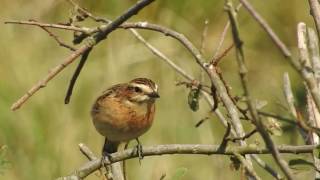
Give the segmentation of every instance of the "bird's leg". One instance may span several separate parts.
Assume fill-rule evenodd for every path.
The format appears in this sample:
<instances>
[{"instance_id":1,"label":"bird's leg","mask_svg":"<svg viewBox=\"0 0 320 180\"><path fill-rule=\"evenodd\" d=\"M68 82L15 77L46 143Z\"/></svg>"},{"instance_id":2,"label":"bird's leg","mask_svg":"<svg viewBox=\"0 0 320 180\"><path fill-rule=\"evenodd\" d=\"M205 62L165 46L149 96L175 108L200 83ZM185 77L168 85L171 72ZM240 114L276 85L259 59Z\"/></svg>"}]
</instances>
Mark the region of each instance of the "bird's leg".
<instances>
[{"instance_id":1,"label":"bird's leg","mask_svg":"<svg viewBox=\"0 0 320 180\"><path fill-rule=\"evenodd\" d=\"M107 164L109 164L110 163L111 157L110 153L109 153L103 150L105 149L103 147L101 162L101 166L105 168L105 175L107 179L108 180L113 180L113 174L112 176L111 166Z\"/></svg>"},{"instance_id":2,"label":"bird's leg","mask_svg":"<svg viewBox=\"0 0 320 180\"><path fill-rule=\"evenodd\" d=\"M136 148L139 159L139 163L141 164L141 160L143 159L143 149L142 145L139 140L140 139L136 138L137 144Z\"/></svg>"},{"instance_id":3,"label":"bird's leg","mask_svg":"<svg viewBox=\"0 0 320 180\"><path fill-rule=\"evenodd\" d=\"M103 166L106 170L106 176L108 180L112 180L113 178L113 177L110 164L112 158L111 154L117 151L118 143L111 142L106 139L105 140L104 145L102 149L102 157L103 155L101 162L102 168Z\"/></svg>"}]
</instances>

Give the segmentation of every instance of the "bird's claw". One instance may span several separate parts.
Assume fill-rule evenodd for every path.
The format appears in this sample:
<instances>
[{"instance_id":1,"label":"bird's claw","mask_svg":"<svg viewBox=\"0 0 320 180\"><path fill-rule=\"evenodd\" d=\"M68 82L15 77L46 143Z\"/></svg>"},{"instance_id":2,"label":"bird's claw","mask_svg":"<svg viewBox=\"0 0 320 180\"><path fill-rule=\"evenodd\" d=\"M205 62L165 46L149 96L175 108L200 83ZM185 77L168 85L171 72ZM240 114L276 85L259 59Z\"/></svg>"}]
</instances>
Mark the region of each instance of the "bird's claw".
<instances>
[{"instance_id":1,"label":"bird's claw","mask_svg":"<svg viewBox=\"0 0 320 180\"><path fill-rule=\"evenodd\" d=\"M139 140L137 139L136 138L137 144L138 145L134 148L136 149L136 153L138 154L139 162L141 165L141 160L142 160L144 156L143 155L143 148Z\"/></svg>"},{"instance_id":2,"label":"bird's claw","mask_svg":"<svg viewBox=\"0 0 320 180\"><path fill-rule=\"evenodd\" d=\"M113 178L112 176L111 169L110 164L109 166L112 157L111 156L109 153L103 153L103 155L101 159L101 166L104 167L106 172L105 173L105 177L106 175L107 179L111 179Z\"/></svg>"}]
</instances>

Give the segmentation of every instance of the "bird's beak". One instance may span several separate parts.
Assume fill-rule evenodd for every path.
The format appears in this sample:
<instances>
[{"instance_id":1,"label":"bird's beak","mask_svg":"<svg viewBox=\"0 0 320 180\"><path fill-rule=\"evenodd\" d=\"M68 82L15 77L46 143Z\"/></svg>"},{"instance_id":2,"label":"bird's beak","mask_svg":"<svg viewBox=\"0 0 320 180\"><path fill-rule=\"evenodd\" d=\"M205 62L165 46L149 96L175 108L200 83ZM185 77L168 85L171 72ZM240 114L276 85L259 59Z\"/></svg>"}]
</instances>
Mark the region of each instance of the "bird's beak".
<instances>
[{"instance_id":1,"label":"bird's beak","mask_svg":"<svg viewBox=\"0 0 320 180\"><path fill-rule=\"evenodd\" d=\"M153 92L147 95L151 98L160 98L159 94L157 92Z\"/></svg>"}]
</instances>

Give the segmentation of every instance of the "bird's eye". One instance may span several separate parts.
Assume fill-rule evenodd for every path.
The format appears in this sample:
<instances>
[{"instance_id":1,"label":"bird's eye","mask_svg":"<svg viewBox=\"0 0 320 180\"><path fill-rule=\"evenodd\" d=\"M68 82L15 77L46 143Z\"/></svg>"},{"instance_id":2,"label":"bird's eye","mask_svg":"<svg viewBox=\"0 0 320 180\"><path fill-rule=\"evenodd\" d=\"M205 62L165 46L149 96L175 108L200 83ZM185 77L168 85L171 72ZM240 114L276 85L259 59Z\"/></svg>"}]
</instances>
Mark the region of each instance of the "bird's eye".
<instances>
[{"instance_id":1,"label":"bird's eye","mask_svg":"<svg viewBox=\"0 0 320 180\"><path fill-rule=\"evenodd\" d=\"M139 93L142 92L141 88L137 87L134 88L135 92Z\"/></svg>"}]
</instances>

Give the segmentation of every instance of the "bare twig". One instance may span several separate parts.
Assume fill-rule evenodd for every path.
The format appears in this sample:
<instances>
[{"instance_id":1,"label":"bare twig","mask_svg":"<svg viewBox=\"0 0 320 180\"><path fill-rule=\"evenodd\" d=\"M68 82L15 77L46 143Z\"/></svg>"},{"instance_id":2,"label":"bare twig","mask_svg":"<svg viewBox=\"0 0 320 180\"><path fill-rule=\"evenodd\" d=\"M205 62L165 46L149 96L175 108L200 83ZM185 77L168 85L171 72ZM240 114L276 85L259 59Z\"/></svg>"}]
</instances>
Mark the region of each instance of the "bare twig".
<instances>
[{"instance_id":1,"label":"bare twig","mask_svg":"<svg viewBox=\"0 0 320 180\"><path fill-rule=\"evenodd\" d=\"M248 173L257 180L261 180L261 179L257 174L252 167L253 166L250 166L246 160L242 155L238 153L234 153L234 154L241 163L245 168L247 173Z\"/></svg>"},{"instance_id":2,"label":"bare twig","mask_svg":"<svg viewBox=\"0 0 320 180\"><path fill-rule=\"evenodd\" d=\"M194 78L189 75L182 69L178 67L167 57L157 49L154 47L149 43L144 40L144 38L136 32L132 31L138 39L139 40L143 43L156 55L163 59L180 74L189 80L193 80ZM259 157L255 156L252 157L257 161L258 164L264 168L273 175L277 177L281 177L272 168L262 161ZM150 26L155 30L161 32L165 34L173 37L175 33L173 34L172 35L172 30L168 31L163 31L163 28L159 28L159 26L155 25ZM222 115L218 109L215 110L216 115L220 118L218 118L227 128L227 122ZM240 121L239 123L235 123L239 127L235 127L240 134L243 130L242 129ZM213 108L215 103L213 103L210 101L207 93L203 93L205 97L211 105ZM231 109L233 108L229 106L228 106L230 110L230 112L235 112L232 114L237 113ZM145 23L144 27L150 27L148 23ZM237 136L234 132L232 128L231 131L233 135ZM223 83L219 84L222 90L223 88ZM184 40L180 40L181 43L184 43L185 38ZM222 96L226 98L227 100L227 96ZM220 77L218 76L214 76L218 78ZM242 136L245 136L244 132ZM191 44L191 43L192 42L188 43Z\"/></svg>"},{"instance_id":3,"label":"bare twig","mask_svg":"<svg viewBox=\"0 0 320 180\"><path fill-rule=\"evenodd\" d=\"M135 37L141 42L154 54L159 57L177 72L185 78L191 81L195 79L187 73L180 67L174 63L173 62L173 61L157 49L152 45L145 40L136 30L132 29L130 29L130 30Z\"/></svg>"},{"instance_id":4,"label":"bare twig","mask_svg":"<svg viewBox=\"0 0 320 180\"><path fill-rule=\"evenodd\" d=\"M312 28L308 28L307 32L308 38L308 48L309 50L312 67L313 73L317 83L319 89L320 87L320 58L318 40L316 33ZM320 113L316 106L308 89L307 90L307 103L308 121L311 125L319 129L320 125ZM313 155L314 164L316 168L316 169L320 169L320 159L319 159L317 154L315 152ZM311 143L314 144L319 144L320 142L319 136L315 133L312 134L312 139ZM315 179L320 179L320 175L319 171L316 171Z\"/></svg>"},{"instance_id":5,"label":"bare twig","mask_svg":"<svg viewBox=\"0 0 320 180\"><path fill-rule=\"evenodd\" d=\"M297 125L305 131L307 132L316 133L319 137L320 133L320 129L316 127L308 125L303 118L301 113L298 110L297 113Z\"/></svg>"},{"instance_id":6,"label":"bare twig","mask_svg":"<svg viewBox=\"0 0 320 180\"><path fill-rule=\"evenodd\" d=\"M284 93L287 103L289 107L290 112L294 118L297 118L297 113L294 102L294 97L291 89L291 85L289 75L286 71L284 74L283 81L284 88L282 89L284 89Z\"/></svg>"},{"instance_id":7,"label":"bare twig","mask_svg":"<svg viewBox=\"0 0 320 180\"><path fill-rule=\"evenodd\" d=\"M319 88L320 88L320 58L319 49L318 40L317 36L315 32L312 28L308 28L307 32L308 36L308 48L310 51L310 53L309 53L311 61L312 67L313 72Z\"/></svg>"},{"instance_id":8,"label":"bare twig","mask_svg":"<svg viewBox=\"0 0 320 180\"><path fill-rule=\"evenodd\" d=\"M89 49L83 53L78 65L70 81L69 85L65 98L64 103L67 104L69 103L73 90L74 86L79 75L92 49L91 47L90 49Z\"/></svg>"},{"instance_id":9,"label":"bare twig","mask_svg":"<svg viewBox=\"0 0 320 180\"><path fill-rule=\"evenodd\" d=\"M146 147L144 147L144 157L151 156L170 154L196 154L211 155L215 154L226 155L232 155L236 153L243 155L248 154L270 154L270 150L268 149L251 146L235 147L227 147L224 152L219 151L219 145L204 145L194 144L196 145L188 144L183 145L179 144L172 144L168 145L161 145ZM82 166L71 175L69 176L80 178L84 178L93 172L101 167L101 159L96 159L98 160L91 161L87 163ZM295 154L302 153L310 153L318 146L314 145L294 146L281 145L276 147L280 153L291 153ZM105 162L108 164L138 157L137 152L133 149L128 149L128 150L117 152L110 155L110 162Z\"/></svg>"},{"instance_id":10,"label":"bare twig","mask_svg":"<svg viewBox=\"0 0 320 180\"><path fill-rule=\"evenodd\" d=\"M81 27L83 28L81 28L73 26L69 26L65 25L57 24L43 23L31 20L27 21L14 21L10 20L12 21L6 21L3 23L8 24L14 24L27 25L43 27L50 28L65 30L67 30L75 32L80 32L88 34L94 33L88 28Z\"/></svg>"},{"instance_id":11,"label":"bare twig","mask_svg":"<svg viewBox=\"0 0 320 180\"><path fill-rule=\"evenodd\" d=\"M302 76L307 85L310 92L312 96L318 110L320 110L320 93L318 85L316 80L312 71L311 62L309 57L309 53L307 43L307 29L305 24L301 22L300 22L297 27L297 36L298 42L299 56L299 60L301 67L299 70L299 72Z\"/></svg>"},{"instance_id":12,"label":"bare twig","mask_svg":"<svg viewBox=\"0 0 320 180\"><path fill-rule=\"evenodd\" d=\"M267 112L259 111L258 110L258 114L262 116L269 117L271 117L282 121L288 123L292 125L296 125L295 120L296 119L292 119L285 117L275 114Z\"/></svg>"},{"instance_id":13,"label":"bare twig","mask_svg":"<svg viewBox=\"0 0 320 180\"><path fill-rule=\"evenodd\" d=\"M247 133L242 137L236 137L230 138L232 137L225 138L229 141L232 141L233 142L241 140L244 140L250 137L256 133L257 131L257 129L255 129L253 130L248 133Z\"/></svg>"},{"instance_id":14,"label":"bare twig","mask_svg":"<svg viewBox=\"0 0 320 180\"><path fill-rule=\"evenodd\" d=\"M244 93L247 99L247 104L252 118L252 122L256 125L258 131L261 135L266 145L271 152L275 160L288 179L293 179L293 175L290 169L287 164L281 157L279 152L276 148L275 145L270 136L264 127L249 93L249 91L247 83L247 70L244 59L244 55L242 47L242 42L240 38L239 33L237 21L235 15L235 11L230 1L226 1L226 8L229 16L232 32L234 43L236 47L236 58L238 63L239 69L239 73L241 81L244 91Z\"/></svg>"},{"instance_id":15,"label":"bare twig","mask_svg":"<svg viewBox=\"0 0 320 180\"><path fill-rule=\"evenodd\" d=\"M71 63L84 52L90 47L86 45L84 45L74 52L60 64L57 66L51 69L47 75L43 79L39 81L29 90L28 90L26 94L24 95L19 99L11 106L11 110L16 110L20 108L29 98L39 90L44 87L45 87L48 82L53 78L61 71L67 66Z\"/></svg>"},{"instance_id":16,"label":"bare twig","mask_svg":"<svg viewBox=\"0 0 320 180\"><path fill-rule=\"evenodd\" d=\"M239 0L242 4L252 16L261 26L268 34L272 40L277 46L281 51L285 57L291 57L291 53L289 49L286 46L274 32L270 26L268 24L262 17L253 7L247 0Z\"/></svg>"},{"instance_id":17,"label":"bare twig","mask_svg":"<svg viewBox=\"0 0 320 180\"><path fill-rule=\"evenodd\" d=\"M230 22L228 21L224 28L222 33L220 37L220 39L216 48L214 51L214 54L212 59L215 60L213 59L218 59L216 58L222 46L226 36L229 28L230 26Z\"/></svg>"},{"instance_id":18,"label":"bare twig","mask_svg":"<svg viewBox=\"0 0 320 180\"><path fill-rule=\"evenodd\" d=\"M98 159L94 154L85 144L81 143L80 142L79 147L80 151L90 160L93 160Z\"/></svg>"},{"instance_id":19,"label":"bare twig","mask_svg":"<svg viewBox=\"0 0 320 180\"><path fill-rule=\"evenodd\" d=\"M316 104L318 110L320 110L320 92L316 86L315 85L314 81L312 81L308 75L308 71L305 70L305 68L301 68L301 66L297 61L292 58L292 55L290 51L287 47L280 39L275 33L265 20L262 17L253 7L247 0L239 0L248 11L267 33L275 44L280 50L286 59L288 59L291 64L295 69L297 71L298 71L301 76L307 84L311 92L313 98ZM312 1L316 2L316 0Z\"/></svg>"},{"instance_id":20,"label":"bare twig","mask_svg":"<svg viewBox=\"0 0 320 180\"><path fill-rule=\"evenodd\" d=\"M207 35L209 21L207 18L204 23L204 27L203 32L201 38L201 44L200 51L203 55L204 54L205 46L205 42Z\"/></svg>"},{"instance_id":21,"label":"bare twig","mask_svg":"<svg viewBox=\"0 0 320 180\"><path fill-rule=\"evenodd\" d=\"M85 144L81 143L78 145L80 150L90 161L98 159L94 154ZM108 180L105 176L101 168L99 170L100 174L103 178L103 180Z\"/></svg>"},{"instance_id":22,"label":"bare twig","mask_svg":"<svg viewBox=\"0 0 320 180\"><path fill-rule=\"evenodd\" d=\"M209 117L205 117L205 118L200 119L195 125L196 128L200 127L205 121L209 119Z\"/></svg>"},{"instance_id":23,"label":"bare twig","mask_svg":"<svg viewBox=\"0 0 320 180\"><path fill-rule=\"evenodd\" d=\"M215 66L217 66L221 59L227 55L230 50L234 47L234 44L232 44L226 48L223 52L214 57L211 61L211 63Z\"/></svg>"},{"instance_id":24,"label":"bare twig","mask_svg":"<svg viewBox=\"0 0 320 180\"><path fill-rule=\"evenodd\" d=\"M231 132L231 125L229 122L225 133L226 134L224 134L222 142L221 142L219 147L219 151L223 151L221 152L225 151L226 147L227 148L228 141L227 139Z\"/></svg>"},{"instance_id":25,"label":"bare twig","mask_svg":"<svg viewBox=\"0 0 320 180\"><path fill-rule=\"evenodd\" d=\"M320 5L318 0L307 0L309 1L309 5L311 10L311 14L313 17L314 21L318 34L318 39L320 36Z\"/></svg>"},{"instance_id":26,"label":"bare twig","mask_svg":"<svg viewBox=\"0 0 320 180\"><path fill-rule=\"evenodd\" d=\"M45 27L40 26L40 28L41 28L49 34L49 36L51 36L59 45L68 49L72 51L76 51L76 48L73 47L61 41L58 36L57 36L50 31Z\"/></svg>"},{"instance_id":27,"label":"bare twig","mask_svg":"<svg viewBox=\"0 0 320 180\"><path fill-rule=\"evenodd\" d=\"M112 32L114 30L125 21L132 16L136 14L143 8L154 1L155 0L142 0L138 2L135 5L130 8L120 16L116 18L113 22L109 24L103 29L101 29L99 33L93 35L90 42L89 43L82 46L76 51L74 52L60 64L52 69L52 70L45 78L41 80L35 85L23 96L16 102L12 105L11 109L14 110L18 109L24 103L35 93L40 89L42 88L53 78L68 65L74 61L78 57L88 50L89 49L90 49L97 44L102 40L106 38L108 34Z\"/></svg>"},{"instance_id":28,"label":"bare twig","mask_svg":"<svg viewBox=\"0 0 320 180\"><path fill-rule=\"evenodd\" d=\"M219 40L217 48L214 50L214 54L212 59L215 60L220 58L217 58L218 56L218 54L222 46L226 36L229 28L230 26L230 22L228 19L228 21L224 27L223 31L220 37L220 40ZM239 11L242 6L242 4L238 4L236 8L236 11Z\"/></svg>"},{"instance_id":29,"label":"bare twig","mask_svg":"<svg viewBox=\"0 0 320 180\"><path fill-rule=\"evenodd\" d=\"M83 13L92 19L97 22L108 23L112 22L111 21L104 18L99 17L95 16L88 11L86 9L81 7L76 3L72 0L68 0L69 3L76 9L82 13Z\"/></svg>"}]
</instances>

